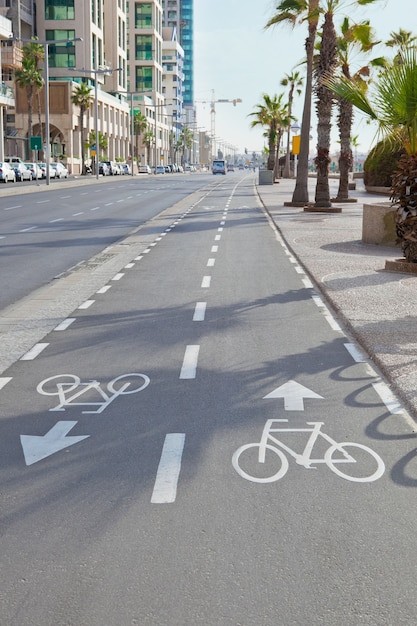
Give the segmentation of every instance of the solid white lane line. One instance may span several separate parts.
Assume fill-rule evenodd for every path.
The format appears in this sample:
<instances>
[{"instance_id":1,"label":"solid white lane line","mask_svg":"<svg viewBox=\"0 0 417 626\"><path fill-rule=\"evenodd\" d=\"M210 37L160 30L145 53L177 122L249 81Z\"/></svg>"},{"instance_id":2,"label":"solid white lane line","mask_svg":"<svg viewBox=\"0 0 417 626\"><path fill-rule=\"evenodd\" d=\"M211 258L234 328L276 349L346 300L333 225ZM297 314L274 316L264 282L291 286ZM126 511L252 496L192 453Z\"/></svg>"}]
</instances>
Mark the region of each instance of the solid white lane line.
<instances>
[{"instance_id":1,"label":"solid white lane line","mask_svg":"<svg viewBox=\"0 0 417 626\"><path fill-rule=\"evenodd\" d=\"M195 308L193 319L193 321L204 321L205 317L207 303L205 302L197 302Z\"/></svg>"},{"instance_id":2,"label":"solid white lane line","mask_svg":"<svg viewBox=\"0 0 417 626\"><path fill-rule=\"evenodd\" d=\"M110 288L111 290L111 285L106 285L99 289L96 293L98 294L102 294L106 293Z\"/></svg>"},{"instance_id":3,"label":"solid white lane line","mask_svg":"<svg viewBox=\"0 0 417 626\"><path fill-rule=\"evenodd\" d=\"M50 344L48 343L39 343L34 346L26 353L22 356L20 360L33 360Z\"/></svg>"},{"instance_id":4,"label":"solid white lane line","mask_svg":"<svg viewBox=\"0 0 417 626\"><path fill-rule=\"evenodd\" d=\"M79 309L87 309L94 304L95 300L88 300L86 301L77 308Z\"/></svg>"},{"instance_id":5,"label":"solid white lane line","mask_svg":"<svg viewBox=\"0 0 417 626\"><path fill-rule=\"evenodd\" d=\"M186 348L182 366L179 378L182 379L194 379L196 376L197 365L200 347L199 345L188 345Z\"/></svg>"},{"instance_id":6,"label":"solid white lane line","mask_svg":"<svg viewBox=\"0 0 417 626\"><path fill-rule=\"evenodd\" d=\"M372 384L376 392L391 414L402 414L404 411L401 405L398 401L396 397L391 391L389 387L383 382L372 383Z\"/></svg>"},{"instance_id":7,"label":"solid white lane line","mask_svg":"<svg viewBox=\"0 0 417 626\"><path fill-rule=\"evenodd\" d=\"M53 329L56 331L63 331L67 329L76 319L77 318L68 318L64 320Z\"/></svg>"},{"instance_id":8,"label":"solid white lane line","mask_svg":"<svg viewBox=\"0 0 417 626\"><path fill-rule=\"evenodd\" d=\"M207 263L207 267L213 267L215 264L215 259L213 258L209 258Z\"/></svg>"},{"instance_id":9,"label":"solid white lane line","mask_svg":"<svg viewBox=\"0 0 417 626\"><path fill-rule=\"evenodd\" d=\"M2 377L4 378L0 378L0 389L4 388L6 384L12 380L12 377Z\"/></svg>"},{"instance_id":10,"label":"solid white lane line","mask_svg":"<svg viewBox=\"0 0 417 626\"><path fill-rule=\"evenodd\" d=\"M182 457L185 441L185 433L170 433L166 435L157 473L153 491L151 499L151 503L160 504L175 502L178 482L181 466Z\"/></svg>"},{"instance_id":11,"label":"solid white lane line","mask_svg":"<svg viewBox=\"0 0 417 626\"><path fill-rule=\"evenodd\" d=\"M201 284L201 288L209 288L211 283L211 276L204 276Z\"/></svg>"}]
</instances>

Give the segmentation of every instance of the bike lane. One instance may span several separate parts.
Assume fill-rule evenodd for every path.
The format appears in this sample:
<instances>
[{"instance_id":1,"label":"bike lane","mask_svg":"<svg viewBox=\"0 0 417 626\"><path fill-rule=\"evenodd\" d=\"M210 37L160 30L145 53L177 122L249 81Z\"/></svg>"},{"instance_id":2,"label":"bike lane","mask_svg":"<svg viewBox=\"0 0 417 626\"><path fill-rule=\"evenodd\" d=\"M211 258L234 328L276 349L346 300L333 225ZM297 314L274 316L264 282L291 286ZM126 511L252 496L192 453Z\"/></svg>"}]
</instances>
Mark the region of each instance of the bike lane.
<instances>
[{"instance_id":1,"label":"bike lane","mask_svg":"<svg viewBox=\"0 0 417 626\"><path fill-rule=\"evenodd\" d=\"M32 589L43 593L43 604L53 616L63 618L63 606L70 607L76 623L130 623L170 624L385 623L384 619L408 622L415 608L412 592L414 563L407 559L414 510L405 488L394 483L390 473L402 447L400 419L386 410L371 384L379 380L366 363L357 363L344 344L350 343L272 230L254 200L249 187L239 186L231 199L232 186L224 185L173 221L171 230L110 284L85 307L74 313L74 323L46 338L29 385L28 363L19 363L5 374L13 377L1 390L15 430L1 456L7 490L3 508L9 518L9 579L2 582L18 600L17 574L27 560ZM308 470L288 455L289 470L279 481L262 484L248 480L233 467L232 457L243 444L259 443L267 419L286 419L290 428L306 428L306 422L324 422L322 429L333 441L358 443L369 447L386 463L387 471L374 482L359 483L339 477L324 463ZM84 438L25 468L18 435L42 434L58 421L76 422L67 435ZM97 383L109 386L116 377L139 372L151 382L139 392L117 396L101 413L89 403L96 402ZM61 379L53 397L33 391L44 381L59 374L78 375L87 390L63 407L62 394L76 392L71 378ZM359 469L350 463L354 476L373 475L375 458L364 452ZM271 477L269 462L261 469L255 456L244 462L249 476ZM307 441L297 433L287 433L286 445L301 454ZM154 497L158 481L171 483L166 503ZM315 443L314 457L324 459L329 441ZM16 536L21 544L18 564L11 562ZM394 585L398 562L402 563L403 580ZM16 397L27 408L24 416L16 410ZM37 569L51 568L41 581ZM14 486L14 508L8 505Z\"/></svg>"}]
</instances>

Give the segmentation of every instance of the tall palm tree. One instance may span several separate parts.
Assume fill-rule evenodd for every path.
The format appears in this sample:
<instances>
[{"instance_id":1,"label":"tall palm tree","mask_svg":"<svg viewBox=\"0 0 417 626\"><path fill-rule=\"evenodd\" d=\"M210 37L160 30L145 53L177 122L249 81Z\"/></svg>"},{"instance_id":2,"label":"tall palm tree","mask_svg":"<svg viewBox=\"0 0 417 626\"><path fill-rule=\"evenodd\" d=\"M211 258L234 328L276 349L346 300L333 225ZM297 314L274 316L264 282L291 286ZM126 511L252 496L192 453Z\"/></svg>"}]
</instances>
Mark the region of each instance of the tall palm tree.
<instances>
[{"instance_id":1,"label":"tall palm tree","mask_svg":"<svg viewBox=\"0 0 417 626\"><path fill-rule=\"evenodd\" d=\"M146 130L143 136L143 142L146 148L147 152L147 163L149 166L150 162L150 155L151 147L154 143L155 142L155 138L154 134L152 130ZM155 162L155 166L156 168L156 164Z\"/></svg>"},{"instance_id":2,"label":"tall palm tree","mask_svg":"<svg viewBox=\"0 0 417 626\"><path fill-rule=\"evenodd\" d=\"M248 115L255 118L250 125L252 127L259 125L266 128L266 134L268 141L268 154L267 169L274 171L274 176L277 177L278 169L279 149L284 129L289 127L290 123L290 118L288 114L288 105L283 103L284 93L272 97L267 94L263 94L263 102L256 105L257 110Z\"/></svg>"},{"instance_id":3,"label":"tall palm tree","mask_svg":"<svg viewBox=\"0 0 417 626\"><path fill-rule=\"evenodd\" d=\"M85 140L84 136L85 126L84 124L85 114L88 110L93 99L92 89L86 82L82 82L76 86L72 94L72 103L80 108L80 133L81 147L82 173L86 174L85 159Z\"/></svg>"},{"instance_id":4,"label":"tall palm tree","mask_svg":"<svg viewBox=\"0 0 417 626\"><path fill-rule=\"evenodd\" d=\"M351 59L355 58L357 53L368 54L378 42L373 37L373 31L368 20L357 24L352 22L346 17L342 23L340 33L337 38L337 43L339 67L341 75L354 82L362 82L366 86L366 80L370 74L370 65L377 66L383 66L384 60L380 58L373 59L370 63L359 68L352 76ZM338 121L340 148L339 167L339 185L336 200L340 202L349 199L349 172L353 166L352 142L351 136L353 120L353 106L350 101L340 98L338 102Z\"/></svg>"},{"instance_id":5,"label":"tall palm tree","mask_svg":"<svg viewBox=\"0 0 417 626\"><path fill-rule=\"evenodd\" d=\"M416 44L417 38L411 31L407 31L400 28L398 32L392 31L390 34L390 38L385 43L386 47L397 48L397 54L393 62L401 62L402 57L401 54L402 50Z\"/></svg>"},{"instance_id":6,"label":"tall palm tree","mask_svg":"<svg viewBox=\"0 0 417 626\"><path fill-rule=\"evenodd\" d=\"M407 261L417 263L417 170L417 51L415 47L402 49L402 62L389 64L381 70L367 94L363 86L343 77L331 77L326 82L327 86L340 97L350 101L370 119L378 123L380 132L385 141L398 141L406 152L400 159L397 172L393 175L391 191L391 202L396 211L395 217L397 237Z\"/></svg>"},{"instance_id":7,"label":"tall palm tree","mask_svg":"<svg viewBox=\"0 0 417 626\"><path fill-rule=\"evenodd\" d=\"M185 157L186 151L190 151L192 147L193 139L193 133L191 129L186 126L184 126L181 130L180 134L179 139L181 145L182 153L182 162L185 163Z\"/></svg>"},{"instance_id":8,"label":"tall palm tree","mask_svg":"<svg viewBox=\"0 0 417 626\"><path fill-rule=\"evenodd\" d=\"M23 48L23 52L28 58L32 59L36 70L42 75L42 69L38 66L44 61L45 55L45 50L42 44L37 43L37 36L32 41L25 44ZM46 141L42 141L42 145L45 145L47 139L43 137L41 114L40 89L35 86L35 91L34 95L36 96L38 112L39 128L39 135ZM42 83L44 82L42 78Z\"/></svg>"},{"instance_id":9,"label":"tall palm tree","mask_svg":"<svg viewBox=\"0 0 417 626\"><path fill-rule=\"evenodd\" d=\"M27 97L28 107L28 152L29 148L30 137L32 136L33 118L33 100L35 92L42 88L44 82L40 70L37 69L33 58L24 53L22 60L22 64L21 68L16 69L14 74L16 85L20 88L25 89Z\"/></svg>"},{"instance_id":10,"label":"tall palm tree","mask_svg":"<svg viewBox=\"0 0 417 626\"><path fill-rule=\"evenodd\" d=\"M299 71L295 71L290 74L285 75L284 79L282 79L280 84L285 87L289 85L288 102L288 115L291 119L294 96L295 91L297 95L301 95L301 88L304 80ZM290 167L290 127L287 128L287 145L284 170L283 175L284 178L290 178L291 174Z\"/></svg>"},{"instance_id":11,"label":"tall palm tree","mask_svg":"<svg viewBox=\"0 0 417 626\"><path fill-rule=\"evenodd\" d=\"M136 149L136 157L139 161L139 139L140 135L146 131L147 127L147 119L145 115L141 111L137 111L134 115L134 130ZM134 155L132 155L132 167L133 165Z\"/></svg>"},{"instance_id":12,"label":"tall palm tree","mask_svg":"<svg viewBox=\"0 0 417 626\"><path fill-rule=\"evenodd\" d=\"M308 22L308 35L305 42L306 62L306 76L304 102L301 127L301 133L300 152L298 158L298 164L296 184L292 199L293 203L305 203L309 201L308 188L308 168L309 142L311 119L311 107L313 88L313 68L314 50L319 17L320 0L281 0L276 9L277 13L266 23L266 28L283 23L289 24L293 27L300 23Z\"/></svg>"}]
</instances>

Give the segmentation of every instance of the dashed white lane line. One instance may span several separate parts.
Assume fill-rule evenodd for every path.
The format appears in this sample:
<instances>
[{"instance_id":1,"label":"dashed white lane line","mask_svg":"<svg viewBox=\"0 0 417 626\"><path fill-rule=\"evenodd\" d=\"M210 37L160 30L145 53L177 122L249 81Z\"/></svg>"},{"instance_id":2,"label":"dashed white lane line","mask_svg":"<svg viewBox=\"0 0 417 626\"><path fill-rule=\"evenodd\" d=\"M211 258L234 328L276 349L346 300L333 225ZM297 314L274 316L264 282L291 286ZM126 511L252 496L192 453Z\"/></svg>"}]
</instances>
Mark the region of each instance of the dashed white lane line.
<instances>
[{"instance_id":1,"label":"dashed white lane line","mask_svg":"<svg viewBox=\"0 0 417 626\"><path fill-rule=\"evenodd\" d=\"M68 318L64 320L53 329L56 331L63 331L67 329L76 319L77 318Z\"/></svg>"},{"instance_id":2,"label":"dashed white lane line","mask_svg":"<svg viewBox=\"0 0 417 626\"><path fill-rule=\"evenodd\" d=\"M73 216L79 216L84 214L84 212L83 211L73 214Z\"/></svg>"},{"instance_id":3,"label":"dashed white lane line","mask_svg":"<svg viewBox=\"0 0 417 626\"><path fill-rule=\"evenodd\" d=\"M100 209L100 207L98 206L96 207L94 207L89 210L91 211L95 211Z\"/></svg>"},{"instance_id":4,"label":"dashed white lane line","mask_svg":"<svg viewBox=\"0 0 417 626\"><path fill-rule=\"evenodd\" d=\"M212 254L213 253L217 253L218 251L219 246L215 245L213 245L211 249Z\"/></svg>"},{"instance_id":5,"label":"dashed white lane line","mask_svg":"<svg viewBox=\"0 0 417 626\"><path fill-rule=\"evenodd\" d=\"M310 279L308 278L303 278L302 281L305 287L309 289L315 288L314 287L314 286Z\"/></svg>"},{"instance_id":6,"label":"dashed white lane line","mask_svg":"<svg viewBox=\"0 0 417 626\"><path fill-rule=\"evenodd\" d=\"M99 289L96 293L98 294L102 294L106 293L110 288L111 290L111 285L106 285Z\"/></svg>"},{"instance_id":7,"label":"dashed white lane line","mask_svg":"<svg viewBox=\"0 0 417 626\"><path fill-rule=\"evenodd\" d=\"M44 350L45 350L49 343L38 343L22 356L20 360L24 360L25 361L29 360L33 360Z\"/></svg>"},{"instance_id":8,"label":"dashed white lane line","mask_svg":"<svg viewBox=\"0 0 417 626\"><path fill-rule=\"evenodd\" d=\"M207 267L213 267L215 264L215 259L213 258L209 258L207 263Z\"/></svg>"},{"instance_id":9,"label":"dashed white lane line","mask_svg":"<svg viewBox=\"0 0 417 626\"><path fill-rule=\"evenodd\" d=\"M87 309L93 305L95 301L96 300L88 300L86 301L77 308L79 309Z\"/></svg>"},{"instance_id":10,"label":"dashed white lane line","mask_svg":"<svg viewBox=\"0 0 417 626\"><path fill-rule=\"evenodd\" d=\"M4 377L0 378L0 389L4 388L6 384L8 384L12 379L12 377Z\"/></svg>"},{"instance_id":11,"label":"dashed white lane line","mask_svg":"<svg viewBox=\"0 0 417 626\"><path fill-rule=\"evenodd\" d=\"M195 308L195 309L193 317L193 321L204 321L205 317L206 310L207 304L206 302L197 302Z\"/></svg>"},{"instance_id":12,"label":"dashed white lane line","mask_svg":"<svg viewBox=\"0 0 417 626\"><path fill-rule=\"evenodd\" d=\"M179 378L184 380L187 379L194 379L196 376L197 366L200 347L199 345L188 345L186 348L182 366Z\"/></svg>"},{"instance_id":13,"label":"dashed white lane line","mask_svg":"<svg viewBox=\"0 0 417 626\"><path fill-rule=\"evenodd\" d=\"M115 275L112 279L114 281L122 280L120 279L123 278L124 274L124 273L119 273Z\"/></svg>"},{"instance_id":14,"label":"dashed white lane line","mask_svg":"<svg viewBox=\"0 0 417 626\"><path fill-rule=\"evenodd\" d=\"M18 232L23 233L28 232L33 230L37 228L37 226L33 226L23 229L22 229Z\"/></svg>"},{"instance_id":15,"label":"dashed white lane line","mask_svg":"<svg viewBox=\"0 0 417 626\"><path fill-rule=\"evenodd\" d=\"M391 414L400 414L404 413L404 410L399 402L395 396L386 384L382 382L372 383L372 384L376 392Z\"/></svg>"},{"instance_id":16,"label":"dashed white lane line","mask_svg":"<svg viewBox=\"0 0 417 626\"><path fill-rule=\"evenodd\" d=\"M221 239L221 235L216 235L215 237L215 241L220 241Z\"/></svg>"},{"instance_id":17,"label":"dashed white lane line","mask_svg":"<svg viewBox=\"0 0 417 626\"><path fill-rule=\"evenodd\" d=\"M57 218L48 222L50 223L54 223L62 221L64 221L64 218Z\"/></svg>"},{"instance_id":18,"label":"dashed white lane line","mask_svg":"<svg viewBox=\"0 0 417 626\"><path fill-rule=\"evenodd\" d=\"M324 316L326 320L332 329L333 330L340 332L343 332L340 326L330 313L328 313L324 315Z\"/></svg>"},{"instance_id":19,"label":"dashed white lane line","mask_svg":"<svg viewBox=\"0 0 417 626\"><path fill-rule=\"evenodd\" d=\"M201 288L209 288L211 283L211 276L204 276L201 284Z\"/></svg>"},{"instance_id":20,"label":"dashed white lane line","mask_svg":"<svg viewBox=\"0 0 417 626\"><path fill-rule=\"evenodd\" d=\"M176 497L178 481L181 467L182 457L185 441L185 433L168 433L165 438L164 444L158 468L151 499L151 503L156 504L174 503Z\"/></svg>"},{"instance_id":21,"label":"dashed white lane line","mask_svg":"<svg viewBox=\"0 0 417 626\"><path fill-rule=\"evenodd\" d=\"M16 206L6 207L2 210L9 211L7 210L12 210L18 208L22 208L22 205L14 205Z\"/></svg>"},{"instance_id":22,"label":"dashed white lane line","mask_svg":"<svg viewBox=\"0 0 417 626\"><path fill-rule=\"evenodd\" d=\"M344 345L346 349L352 357L355 362L360 363L366 362L367 359L365 355L359 349L355 344L351 343L345 343Z\"/></svg>"},{"instance_id":23,"label":"dashed white lane line","mask_svg":"<svg viewBox=\"0 0 417 626\"><path fill-rule=\"evenodd\" d=\"M47 200L37 201L36 200L36 204L38 204L49 203L50 201L48 198Z\"/></svg>"}]
</instances>

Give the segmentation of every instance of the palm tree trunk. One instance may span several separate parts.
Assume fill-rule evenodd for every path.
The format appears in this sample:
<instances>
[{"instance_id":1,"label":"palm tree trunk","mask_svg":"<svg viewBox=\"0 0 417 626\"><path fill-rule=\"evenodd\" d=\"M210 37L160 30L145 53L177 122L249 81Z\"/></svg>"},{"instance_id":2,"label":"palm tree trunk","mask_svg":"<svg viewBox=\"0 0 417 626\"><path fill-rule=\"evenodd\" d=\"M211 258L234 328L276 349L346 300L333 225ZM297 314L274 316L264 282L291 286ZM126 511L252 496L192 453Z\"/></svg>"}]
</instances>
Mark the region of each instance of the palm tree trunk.
<instances>
[{"instance_id":1,"label":"palm tree trunk","mask_svg":"<svg viewBox=\"0 0 417 626\"><path fill-rule=\"evenodd\" d=\"M350 137L351 131L353 111L353 105L344 99L341 99L339 106L339 128L341 151L339 161L339 186L336 200L339 201L347 200L349 197L349 171L351 170L353 162Z\"/></svg>"}]
</instances>

